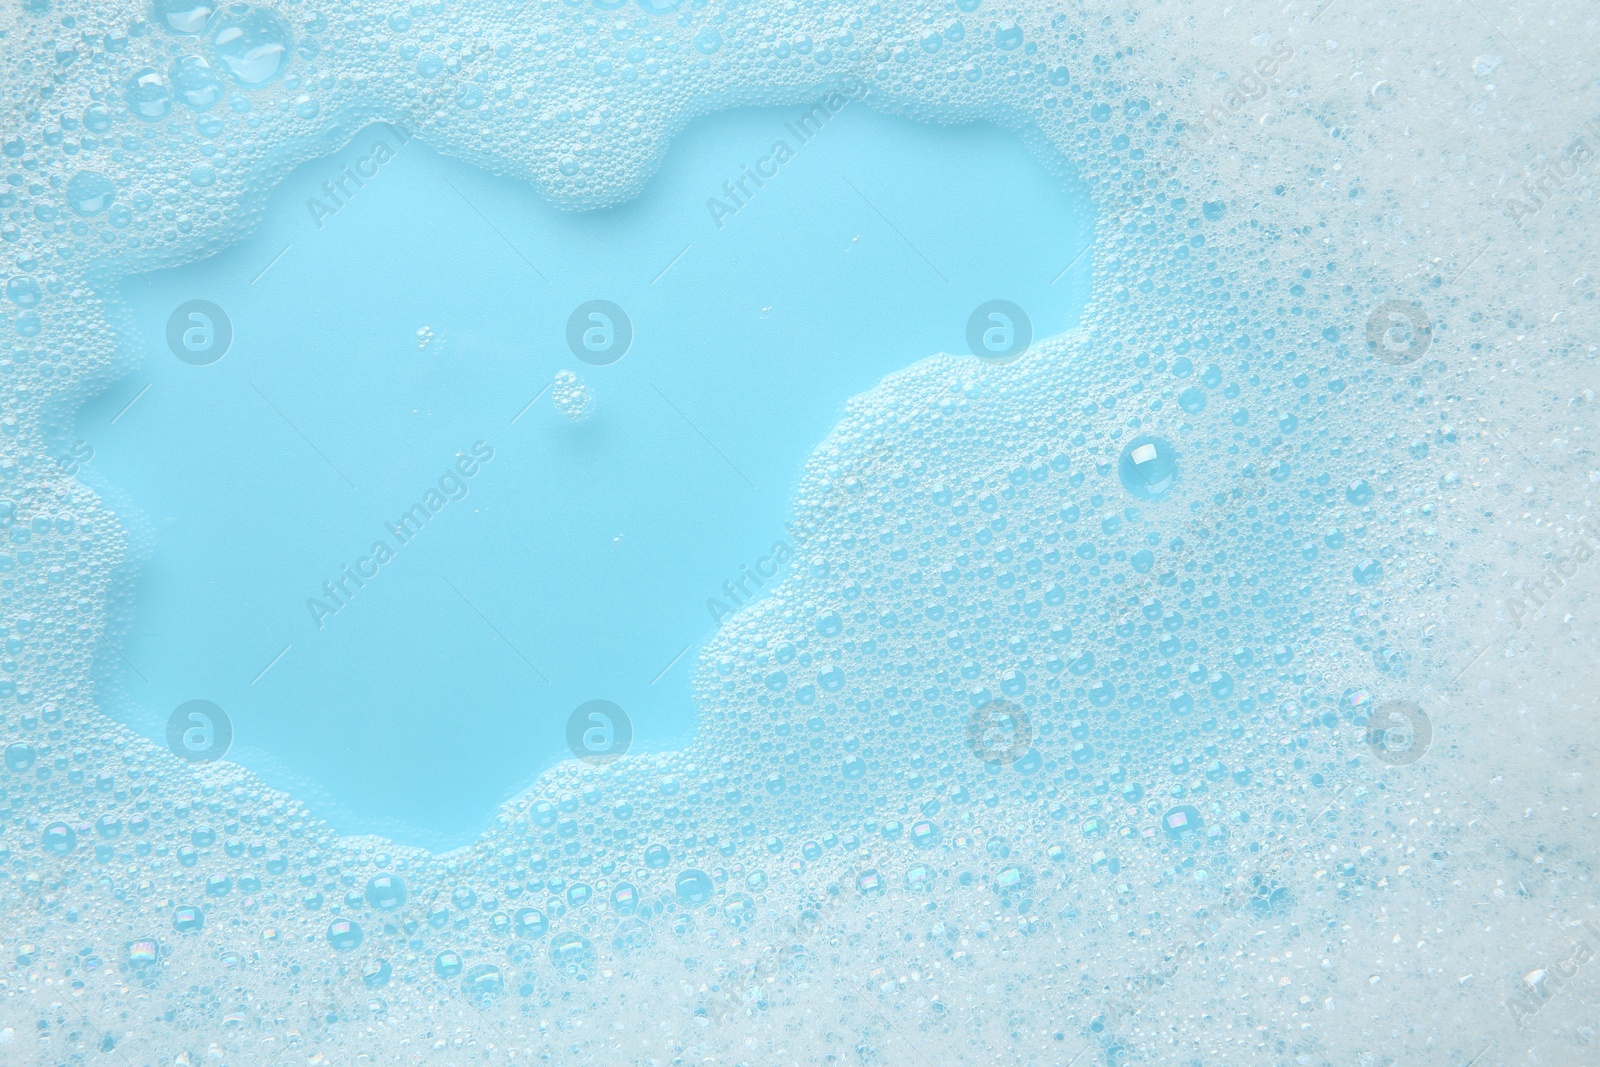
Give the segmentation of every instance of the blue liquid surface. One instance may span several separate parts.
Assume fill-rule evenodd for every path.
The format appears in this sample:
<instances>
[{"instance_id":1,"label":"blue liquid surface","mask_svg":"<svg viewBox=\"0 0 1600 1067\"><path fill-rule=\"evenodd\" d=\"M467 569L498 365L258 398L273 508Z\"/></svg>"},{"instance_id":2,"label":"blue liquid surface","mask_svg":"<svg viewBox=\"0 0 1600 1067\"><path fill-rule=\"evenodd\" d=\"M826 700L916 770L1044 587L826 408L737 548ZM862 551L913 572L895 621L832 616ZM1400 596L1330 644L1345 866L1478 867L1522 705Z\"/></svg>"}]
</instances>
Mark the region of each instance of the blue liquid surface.
<instances>
[{"instance_id":1,"label":"blue liquid surface","mask_svg":"<svg viewBox=\"0 0 1600 1067\"><path fill-rule=\"evenodd\" d=\"M1011 134L989 126L925 127L850 105L804 141L795 134L800 108L740 109L691 124L639 198L615 208L573 214L550 206L525 184L446 158L389 126L367 127L341 153L300 167L277 188L254 235L208 260L124 282L145 357L135 373L83 407L76 432L96 450L83 477L148 520L148 554L137 570L127 631L100 671L127 719L158 739L172 708L194 697L217 701L234 720L233 759L304 796L344 833L374 832L437 849L467 844L503 801L568 752L564 726L574 707L595 697L615 701L632 717L635 751L678 747L694 730L690 672L721 611L758 591L746 572L783 574L790 538L784 526L802 465L853 395L933 352L968 353L968 314L996 297L1022 306L1038 339L1071 327L1087 295L1092 209L1083 193L1057 179ZM195 298L223 307L235 333L226 356L206 367L175 359L165 339L172 310ZM580 361L566 343L568 315L592 298L622 306L635 333L625 357L605 367ZM552 404L551 379L566 369L592 393L589 419L575 423ZM759 188L747 180L737 203L722 187L771 154L780 138L793 152ZM389 529L433 490L443 505L403 542Z\"/></svg>"}]
</instances>

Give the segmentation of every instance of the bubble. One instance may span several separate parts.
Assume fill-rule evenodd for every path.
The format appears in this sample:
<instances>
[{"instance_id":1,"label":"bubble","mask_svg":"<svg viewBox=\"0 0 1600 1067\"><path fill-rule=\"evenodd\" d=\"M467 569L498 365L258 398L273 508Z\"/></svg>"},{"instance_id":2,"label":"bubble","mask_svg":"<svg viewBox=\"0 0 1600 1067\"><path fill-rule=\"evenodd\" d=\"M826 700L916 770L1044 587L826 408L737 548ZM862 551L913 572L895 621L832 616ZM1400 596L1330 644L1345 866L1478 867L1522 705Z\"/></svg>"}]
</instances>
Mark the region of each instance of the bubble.
<instances>
[{"instance_id":1,"label":"bubble","mask_svg":"<svg viewBox=\"0 0 1600 1067\"><path fill-rule=\"evenodd\" d=\"M46 852L59 856L66 855L74 851L77 841L76 832L64 822L53 822L44 827L41 837L41 845Z\"/></svg>"},{"instance_id":2,"label":"bubble","mask_svg":"<svg viewBox=\"0 0 1600 1067\"><path fill-rule=\"evenodd\" d=\"M515 936L527 940L535 940L544 936L549 928L548 922L543 912L535 908L523 908L518 910L512 918L512 925Z\"/></svg>"},{"instance_id":3,"label":"bubble","mask_svg":"<svg viewBox=\"0 0 1600 1067\"><path fill-rule=\"evenodd\" d=\"M161 954L159 943L153 939L137 938L126 943L123 947L123 957L126 964L137 971L159 964Z\"/></svg>"},{"instance_id":4,"label":"bubble","mask_svg":"<svg viewBox=\"0 0 1600 1067\"><path fill-rule=\"evenodd\" d=\"M6 747L4 754L4 761L7 768L18 772L25 771L32 767L36 760L37 754L33 746L23 742L14 742Z\"/></svg>"},{"instance_id":5,"label":"bubble","mask_svg":"<svg viewBox=\"0 0 1600 1067\"><path fill-rule=\"evenodd\" d=\"M675 889L678 902L686 906L695 906L707 902L712 895L713 887L710 877L704 872L696 869L688 869L679 874L676 880Z\"/></svg>"},{"instance_id":6,"label":"bubble","mask_svg":"<svg viewBox=\"0 0 1600 1067\"><path fill-rule=\"evenodd\" d=\"M206 0L152 0L150 8L150 21L161 28L180 35L199 35L216 10L216 5Z\"/></svg>"},{"instance_id":7,"label":"bubble","mask_svg":"<svg viewBox=\"0 0 1600 1067\"><path fill-rule=\"evenodd\" d=\"M213 106L222 98L224 90L221 81L209 63L202 56L191 54L180 57L174 61L170 71L171 86L179 102L194 111L202 112Z\"/></svg>"},{"instance_id":8,"label":"bubble","mask_svg":"<svg viewBox=\"0 0 1600 1067\"><path fill-rule=\"evenodd\" d=\"M552 388L552 400L557 409L575 423L586 421L591 414L592 395L578 377L570 371L564 369L557 372Z\"/></svg>"},{"instance_id":9,"label":"bubble","mask_svg":"<svg viewBox=\"0 0 1600 1067\"><path fill-rule=\"evenodd\" d=\"M1125 489L1138 500L1156 500L1166 495L1178 480L1178 467L1175 450L1164 438L1145 435L1133 438L1123 449L1118 464L1118 475Z\"/></svg>"},{"instance_id":10,"label":"bubble","mask_svg":"<svg viewBox=\"0 0 1600 1067\"><path fill-rule=\"evenodd\" d=\"M461 973L464 966L463 958L457 951L447 950L436 954L433 963L433 971L438 977L448 980Z\"/></svg>"},{"instance_id":11,"label":"bubble","mask_svg":"<svg viewBox=\"0 0 1600 1067\"><path fill-rule=\"evenodd\" d=\"M591 942L575 932L568 931L552 938L548 954L551 963L558 973L569 978L584 980L592 975L596 962L595 951Z\"/></svg>"},{"instance_id":12,"label":"bubble","mask_svg":"<svg viewBox=\"0 0 1600 1067\"><path fill-rule=\"evenodd\" d=\"M68 183L66 193L69 206L80 216L88 218L105 212L111 205L116 195L115 184L104 175L93 171L78 171Z\"/></svg>"},{"instance_id":13,"label":"bubble","mask_svg":"<svg viewBox=\"0 0 1600 1067\"><path fill-rule=\"evenodd\" d=\"M463 980L463 990L470 996L477 998L491 998L503 991L505 984L504 973L498 966L487 964L480 964L467 972Z\"/></svg>"},{"instance_id":14,"label":"bubble","mask_svg":"<svg viewBox=\"0 0 1600 1067\"><path fill-rule=\"evenodd\" d=\"M236 2L222 9L211 24L209 41L212 54L223 69L244 89L262 88L277 78L288 65L292 35L280 17L270 9Z\"/></svg>"},{"instance_id":15,"label":"bubble","mask_svg":"<svg viewBox=\"0 0 1600 1067\"><path fill-rule=\"evenodd\" d=\"M1198 834L1204 829L1204 821L1198 809L1190 805L1178 805L1167 810L1162 817L1162 828L1168 839L1178 840Z\"/></svg>"},{"instance_id":16,"label":"bubble","mask_svg":"<svg viewBox=\"0 0 1600 1067\"><path fill-rule=\"evenodd\" d=\"M114 125L114 120L111 110L103 104L95 103L85 108L82 120L85 128L92 133L99 134L107 132Z\"/></svg>"},{"instance_id":17,"label":"bubble","mask_svg":"<svg viewBox=\"0 0 1600 1067\"><path fill-rule=\"evenodd\" d=\"M172 109L172 92L165 78L153 68L146 67L136 71L124 85L124 98L131 114L147 122L157 121L167 116Z\"/></svg>"},{"instance_id":18,"label":"bubble","mask_svg":"<svg viewBox=\"0 0 1600 1067\"><path fill-rule=\"evenodd\" d=\"M392 975L392 966L387 960L379 958L369 961L364 968L362 974L363 985L370 989L380 988L388 984Z\"/></svg>"},{"instance_id":19,"label":"bubble","mask_svg":"<svg viewBox=\"0 0 1600 1067\"><path fill-rule=\"evenodd\" d=\"M359 925L349 920L339 919L329 924L326 931L326 939L335 951L349 951L359 946L363 940L363 932Z\"/></svg>"},{"instance_id":20,"label":"bubble","mask_svg":"<svg viewBox=\"0 0 1600 1067\"><path fill-rule=\"evenodd\" d=\"M172 916L172 926L178 933L197 933L205 927L205 915L202 908L192 905L183 905L175 909Z\"/></svg>"},{"instance_id":21,"label":"bubble","mask_svg":"<svg viewBox=\"0 0 1600 1067\"><path fill-rule=\"evenodd\" d=\"M389 874L375 875L368 880L363 897L371 907L381 911L395 911L405 904L407 897L405 882L397 876Z\"/></svg>"}]
</instances>

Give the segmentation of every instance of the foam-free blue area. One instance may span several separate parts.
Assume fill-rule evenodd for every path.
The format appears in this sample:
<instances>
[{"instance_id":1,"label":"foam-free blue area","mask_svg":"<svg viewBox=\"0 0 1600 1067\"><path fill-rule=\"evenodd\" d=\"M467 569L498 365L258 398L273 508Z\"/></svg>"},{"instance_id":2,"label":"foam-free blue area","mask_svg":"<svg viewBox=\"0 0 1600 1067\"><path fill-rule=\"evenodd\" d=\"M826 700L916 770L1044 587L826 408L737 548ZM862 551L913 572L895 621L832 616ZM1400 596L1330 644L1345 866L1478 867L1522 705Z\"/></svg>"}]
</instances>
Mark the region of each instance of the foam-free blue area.
<instances>
[{"instance_id":1,"label":"foam-free blue area","mask_svg":"<svg viewBox=\"0 0 1600 1067\"><path fill-rule=\"evenodd\" d=\"M1038 338L1072 326L1088 292L1088 245L1093 211L1009 134L989 126L925 127L850 104L805 144L789 126L804 108L746 109L699 121L681 135L640 197L614 210L565 213L516 180L496 178L375 125L341 152L298 169L273 192L265 219L251 237L206 261L123 283L145 358L135 373L83 407L77 433L95 449L83 477L142 511L153 537L127 606L131 629L101 658L103 685L123 690L126 717L154 738L179 702L209 698L232 715L236 739L229 757L317 801L342 832L377 832L436 848L465 844L503 801L566 753L565 720L581 701L606 697L631 713L637 750L676 747L692 735L695 715L688 685L695 654L716 626L706 602L787 538L784 525L802 464L854 394L935 351L966 353L967 314L995 297L1027 308ZM610 367L581 363L565 343L568 314L594 297L623 306L636 332L630 352ZM205 367L175 359L165 342L168 315L190 298L225 308L235 335L224 359ZM387 531L480 441L494 454L406 545ZM782 139L793 154L719 229L706 202ZM307 603L379 542L394 555L319 628ZM555 408L548 387L561 369L576 372L593 396L589 421L575 423ZM371 175L332 214L323 187L346 167Z\"/></svg>"}]
</instances>

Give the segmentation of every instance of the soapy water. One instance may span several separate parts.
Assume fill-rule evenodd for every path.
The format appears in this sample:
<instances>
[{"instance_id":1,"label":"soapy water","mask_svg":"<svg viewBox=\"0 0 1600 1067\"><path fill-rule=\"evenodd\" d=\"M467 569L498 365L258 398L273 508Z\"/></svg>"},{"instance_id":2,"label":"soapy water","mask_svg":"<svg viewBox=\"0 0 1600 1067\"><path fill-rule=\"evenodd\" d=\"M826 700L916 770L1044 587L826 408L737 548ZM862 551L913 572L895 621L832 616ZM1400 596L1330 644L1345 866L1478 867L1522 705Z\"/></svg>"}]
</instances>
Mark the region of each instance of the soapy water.
<instances>
[{"instance_id":1,"label":"soapy water","mask_svg":"<svg viewBox=\"0 0 1600 1067\"><path fill-rule=\"evenodd\" d=\"M1358 147L1444 126L1407 121L1423 83L1354 46L1369 10L1311 8L1201 28L1161 14L999 9L967 0L920 9L553 4L481 11L428 7L323 15L289 6L162 4L136 13L29 4L7 31L6 250L4 669L6 973L0 1037L19 1062L924 1062L1282 1063L1583 1061L1593 1042L1585 800L1572 728L1559 720L1485 746L1478 700L1536 672L1542 699L1576 708L1593 699L1537 647L1586 646L1588 422L1592 286L1513 297L1471 271L1514 271L1494 244L1532 224L1558 261L1586 262L1571 175L1535 184L1533 217L1441 188L1419 206ZM140 539L138 501L95 492L72 412L137 362L114 351L118 281L213 254L244 239L277 180L381 117L447 154L522 180L566 208L613 206L636 197L688 117L747 102L808 106L860 81L874 110L932 122L993 121L1070 165L1097 208L1089 302L1076 329L1028 338L994 305L971 327L985 351L928 356L853 398L807 462L790 506L795 567L724 621L692 664L697 730L680 750L620 754L615 710L585 705L569 729L583 755L546 771L472 846L437 855L372 837L348 837L232 759L227 709L187 703L140 733L103 714L91 668L131 612L117 576ZM1515 81L1497 56L1461 60L1468 107L1524 107L1567 74L1514 53ZM556 406L570 419L620 322L599 307L584 312ZM222 320L200 305L178 317L172 357L209 371ZM1457 217L1504 220L1487 250L1442 241L1431 197ZM413 352L454 343L408 322L393 327ZM1324 139L1254 137L1247 113ZM1167 61L1177 34L1220 58Z\"/></svg>"},{"instance_id":2,"label":"soapy water","mask_svg":"<svg viewBox=\"0 0 1600 1067\"><path fill-rule=\"evenodd\" d=\"M998 287L1028 305L1009 319L1057 332L1070 325L1089 285L1058 245L1090 242L1093 214L1004 131L984 124L933 130L855 104L800 141L803 108L726 111L688 127L637 198L617 208L563 212L517 181L493 179L381 124L358 131L345 151L304 164L276 187L249 238L186 268L133 275L120 287L147 358L138 371L80 409L76 432L97 446L86 482L112 488L162 526L133 568L132 619L102 657L102 701L149 736L180 701L201 694L227 708L238 737L231 758L300 796L342 833L373 832L438 851L472 842L503 803L570 750L563 725L579 703L605 697L629 715L635 752L679 747L693 735L692 667L706 639L795 564L789 504L803 462L854 394L933 351L960 348L970 314ZM774 143L794 144L796 155L719 230L707 205L746 159L757 165ZM203 294L214 331L191 321L193 294ZM330 188L345 205L317 226ZM199 374L183 336L207 348ZM485 455L452 465L476 441Z\"/></svg>"}]
</instances>

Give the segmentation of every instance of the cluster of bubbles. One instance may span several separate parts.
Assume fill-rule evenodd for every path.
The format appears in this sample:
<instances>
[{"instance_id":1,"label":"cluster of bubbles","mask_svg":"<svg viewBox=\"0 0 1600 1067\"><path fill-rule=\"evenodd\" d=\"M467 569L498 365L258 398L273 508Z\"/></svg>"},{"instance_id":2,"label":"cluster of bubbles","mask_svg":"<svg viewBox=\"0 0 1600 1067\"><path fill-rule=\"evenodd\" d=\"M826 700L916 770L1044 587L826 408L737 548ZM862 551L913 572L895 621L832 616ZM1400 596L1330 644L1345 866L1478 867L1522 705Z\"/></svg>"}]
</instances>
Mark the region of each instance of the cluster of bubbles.
<instances>
[{"instance_id":1,"label":"cluster of bubbles","mask_svg":"<svg viewBox=\"0 0 1600 1067\"><path fill-rule=\"evenodd\" d=\"M552 400L556 408L574 422L585 422L592 413L591 408L593 397L587 387L576 374L569 370L563 369L557 373L551 387Z\"/></svg>"},{"instance_id":2,"label":"cluster of bubbles","mask_svg":"<svg viewBox=\"0 0 1600 1067\"><path fill-rule=\"evenodd\" d=\"M1371 710L1405 685L1427 643L1404 604L1440 571L1434 499L1451 484L1452 425L1398 434L1387 423L1396 390L1427 391L1426 365L1375 357L1350 267L1269 259L1249 211L1174 175L1184 125L1126 83L1120 54L1069 15L1019 14L975 0L896 6L821 3L757 9L668 0L515 5L473 14L427 3L339 9L161 0L140 11L41 0L24 6L0 62L7 116L1 186L0 459L0 740L0 869L8 1007L37 1012L29 1033L137 1044L156 1055L233 1055L244 1041L453 1056L465 1027L478 1048L544 1050L561 1062L624 1062L612 1032L628 1031L628 1061L675 1062L742 1049L748 1030L819 1027L795 1057L886 1056L881 1024L807 988L886 995L912 987L927 1019L1005 983L1035 983L1007 1008L1027 1015L981 1043L1090 1041L1110 1063L1125 1051L1103 997L1117 946L1185 921L1332 912L1383 886L1391 856L1352 845L1364 818L1352 801L1318 846L1340 854L1328 879L1299 879L1279 849L1356 777L1405 769L1369 744ZM626 200L687 118L734 100L804 101L841 76L867 78L877 107L1028 125L1100 203L1095 297L1078 332L1051 340L995 334L996 359L930 358L859 398L811 461L794 506L795 573L724 626L696 667L701 734L685 752L568 761L504 811L479 844L444 857L338 835L305 807L228 762L198 763L112 724L95 709L87 680L126 539L116 517L51 458L47 419L113 366L102 280L200 256L242 234L276 175L382 115L457 153L518 173L573 207ZM568 323L573 353L593 364L620 358L632 325L598 301ZM589 410L583 384L568 374L552 398L574 420ZM977 336L1008 326L1003 300L973 320Z\"/></svg>"}]
</instances>

